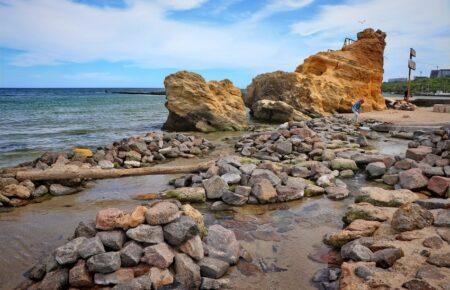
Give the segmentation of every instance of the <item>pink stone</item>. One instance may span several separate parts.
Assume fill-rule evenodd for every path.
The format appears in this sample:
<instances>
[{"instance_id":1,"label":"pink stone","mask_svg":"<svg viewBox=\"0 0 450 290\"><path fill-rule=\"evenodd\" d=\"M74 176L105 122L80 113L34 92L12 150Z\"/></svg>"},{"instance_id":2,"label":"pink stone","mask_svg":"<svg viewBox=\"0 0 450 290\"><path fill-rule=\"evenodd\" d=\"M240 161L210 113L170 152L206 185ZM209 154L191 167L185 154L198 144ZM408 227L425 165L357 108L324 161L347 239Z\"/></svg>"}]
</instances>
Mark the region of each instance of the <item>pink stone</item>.
<instances>
[{"instance_id":1,"label":"pink stone","mask_svg":"<svg viewBox=\"0 0 450 290\"><path fill-rule=\"evenodd\" d=\"M448 178L440 176L433 176L429 181L427 187L429 190L435 193L440 196L444 197L450 185L450 178Z\"/></svg>"}]
</instances>

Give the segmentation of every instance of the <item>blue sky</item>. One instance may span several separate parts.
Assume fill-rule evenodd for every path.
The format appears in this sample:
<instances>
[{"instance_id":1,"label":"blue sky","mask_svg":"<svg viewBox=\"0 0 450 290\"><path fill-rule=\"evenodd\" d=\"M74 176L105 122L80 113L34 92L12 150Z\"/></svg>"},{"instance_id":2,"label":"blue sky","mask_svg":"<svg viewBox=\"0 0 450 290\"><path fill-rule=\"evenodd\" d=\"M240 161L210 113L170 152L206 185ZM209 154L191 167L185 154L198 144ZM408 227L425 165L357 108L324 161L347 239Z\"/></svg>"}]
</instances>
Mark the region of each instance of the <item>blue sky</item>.
<instances>
[{"instance_id":1,"label":"blue sky","mask_svg":"<svg viewBox=\"0 0 450 290\"><path fill-rule=\"evenodd\" d=\"M201 73L207 80L229 78L240 87L246 87L257 74L277 70L293 71L306 57L319 51L340 48L345 37L355 38L355 33L370 26L387 32L387 45L385 55L385 78L406 76L409 46L417 50L417 68L415 75L426 75L437 66L450 69L450 0L371 0L367 1L345 0L168 0L0 0L0 87L162 87L165 75L180 70L189 70Z\"/></svg>"}]
</instances>

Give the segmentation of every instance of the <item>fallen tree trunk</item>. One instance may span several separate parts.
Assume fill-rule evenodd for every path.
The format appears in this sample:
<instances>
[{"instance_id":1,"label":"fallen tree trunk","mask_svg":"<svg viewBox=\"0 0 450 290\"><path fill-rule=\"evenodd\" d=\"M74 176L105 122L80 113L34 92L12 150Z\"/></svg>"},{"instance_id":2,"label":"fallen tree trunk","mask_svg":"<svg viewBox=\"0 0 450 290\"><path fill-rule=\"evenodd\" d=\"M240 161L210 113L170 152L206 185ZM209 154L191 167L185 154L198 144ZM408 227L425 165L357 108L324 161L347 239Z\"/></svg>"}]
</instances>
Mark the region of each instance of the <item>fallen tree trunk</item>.
<instances>
[{"instance_id":1,"label":"fallen tree trunk","mask_svg":"<svg viewBox=\"0 0 450 290\"><path fill-rule=\"evenodd\" d=\"M81 178L86 179L97 179L116 178L130 176L148 175L167 174L171 174L188 173L206 170L215 162L213 161L193 165L173 166L158 166L137 168L125 169L117 169L81 168L74 166L68 166L44 170L40 170L18 171L16 174L16 179L20 181L27 180L35 181L54 180L65 180Z\"/></svg>"}]
</instances>

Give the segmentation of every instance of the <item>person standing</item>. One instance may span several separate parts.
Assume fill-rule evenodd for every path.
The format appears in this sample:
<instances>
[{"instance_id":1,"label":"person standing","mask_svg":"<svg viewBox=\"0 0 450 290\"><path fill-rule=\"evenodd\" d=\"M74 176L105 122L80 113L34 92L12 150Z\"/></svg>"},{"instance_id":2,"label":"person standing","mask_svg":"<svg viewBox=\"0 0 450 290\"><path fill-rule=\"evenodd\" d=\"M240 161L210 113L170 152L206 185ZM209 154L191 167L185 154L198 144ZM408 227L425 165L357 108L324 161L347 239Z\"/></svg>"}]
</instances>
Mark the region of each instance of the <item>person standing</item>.
<instances>
[{"instance_id":1,"label":"person standing","mask_svg":"<svg viewBox=\"0 0 450 290\"><path fill-rule=\"evenodd\" d=\"M361 107L364 102L364 99L361 99L354 103L352 107L352 111L354 114L354 118L353 118L356 123L358 123L359 119L359 116L361 112Z\"/></svg>"}]
</instances>

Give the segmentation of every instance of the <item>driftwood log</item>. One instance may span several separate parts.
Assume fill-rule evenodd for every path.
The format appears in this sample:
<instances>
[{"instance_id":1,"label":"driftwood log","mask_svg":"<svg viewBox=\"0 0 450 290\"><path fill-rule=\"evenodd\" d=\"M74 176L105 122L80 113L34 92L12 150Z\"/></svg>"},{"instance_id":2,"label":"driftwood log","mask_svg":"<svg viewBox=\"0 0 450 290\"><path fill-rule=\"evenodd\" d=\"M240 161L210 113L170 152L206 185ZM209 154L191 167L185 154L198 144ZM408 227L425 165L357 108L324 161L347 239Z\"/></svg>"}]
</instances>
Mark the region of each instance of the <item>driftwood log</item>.
<instances>
[{"instance_id":1,"label":"driftwood log","mask_svg":"<svg viewBox=\"0 0 450 290\"><path fill-rule=\"evenodd\" d=\"M206 170L215 163L213 161L193 165L171 166L159 166L124 169L119 169L81 168L74 166L68 166L53 168L45 170L29 170L16 172L16 179L20 181L27 180L35 181L54 180L65 180L81 178L86 179L97 179L116 178L130 176L149 175L168 174L191 173Z\"/></svg>"}]
</instances>

